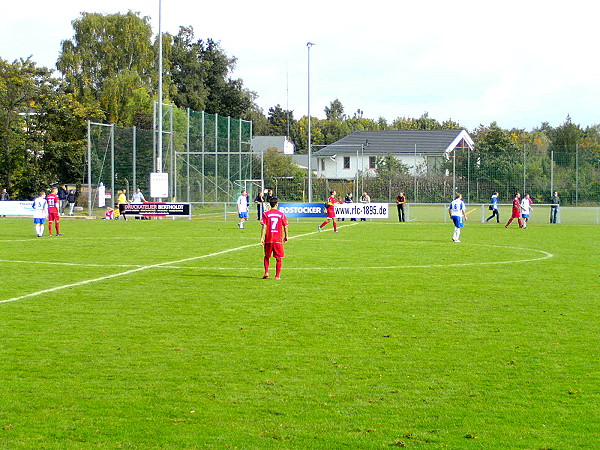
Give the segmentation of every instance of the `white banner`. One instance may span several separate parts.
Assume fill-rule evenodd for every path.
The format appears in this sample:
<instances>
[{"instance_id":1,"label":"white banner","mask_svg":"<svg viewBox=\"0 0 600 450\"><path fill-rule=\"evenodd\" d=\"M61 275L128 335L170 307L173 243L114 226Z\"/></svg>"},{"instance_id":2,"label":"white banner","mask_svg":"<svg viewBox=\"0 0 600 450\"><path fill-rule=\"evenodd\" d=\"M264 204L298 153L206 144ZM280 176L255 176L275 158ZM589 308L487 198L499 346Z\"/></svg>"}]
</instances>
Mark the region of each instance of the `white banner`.
<instances>
[{"instance_id":1,"label":"white banner","mask_svg":"<svg viewBox=\"0 0 600 450\"><path fill-rule=\"evenodd\" d=\"M33 216L33 201L0 201L0 216Z\"/></svg>"},{"instance_id":2,"label":"white banner","mask_svg":"<svg viewBox=\"0 0 600 450\"><path fill-rule=\"evenodd\" d=\"M164 172L157 173L150 173L150 196L153 198L169 198L168 190L169 192L168 177L168 173Z\"/></svg>"},{"instance_id":3,"label":"white banner","mask_svg":"<svg viewBox=\"0 0 600 450\"><path fill-rule=\"evenodd\" d=\"M388 218L389 206L387 203L349 203L337 204L337 202L334 206L336 217L346 219L350 218L369 219L379 219Z\"/></svg>"}]
</instances>

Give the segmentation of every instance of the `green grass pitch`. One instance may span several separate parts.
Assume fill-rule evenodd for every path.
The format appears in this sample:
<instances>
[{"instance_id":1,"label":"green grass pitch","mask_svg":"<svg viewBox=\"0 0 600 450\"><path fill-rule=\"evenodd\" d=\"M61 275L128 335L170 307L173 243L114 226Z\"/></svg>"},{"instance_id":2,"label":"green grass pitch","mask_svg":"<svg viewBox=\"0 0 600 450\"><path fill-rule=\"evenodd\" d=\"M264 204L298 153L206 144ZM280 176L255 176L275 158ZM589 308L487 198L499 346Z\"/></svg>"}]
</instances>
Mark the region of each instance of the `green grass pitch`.
<instances>
[{"instance_id":1,"label":"green grass pitch","mask_svg":"<svg viewBox=\"0 0 600 450\"><path fill-rule=\"evenodd\" d=\"M262 253L257 220L239 230L234 221L181 220L141 221L62 220L63 237L35 237L31 220L2 218L0 238L0 449L120 448L455 448L567 449L600 447L599 291L600 271L599 226L532 224L526 231L494 224L467 223L458 245L451 241L452 225L439 223L343 222L340 233L316 232L318 221L291 221L281 281L262 279Z\"/></svg>"}]
</instances>

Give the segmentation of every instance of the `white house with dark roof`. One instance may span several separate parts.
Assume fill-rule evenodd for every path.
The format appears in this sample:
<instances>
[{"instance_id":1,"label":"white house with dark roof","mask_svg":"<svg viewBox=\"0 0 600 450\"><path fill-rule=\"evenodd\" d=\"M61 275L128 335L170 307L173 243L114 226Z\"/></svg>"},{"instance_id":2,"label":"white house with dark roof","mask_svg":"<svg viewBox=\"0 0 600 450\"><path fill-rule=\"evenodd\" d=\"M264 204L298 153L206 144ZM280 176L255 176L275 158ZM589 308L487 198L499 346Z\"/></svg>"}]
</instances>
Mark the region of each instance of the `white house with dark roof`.
<instances>
[{"instance_id":1,"label":"white house with dark roof","mask_svg":"<svg viewBox=\"0 0 600 450\"><path fill-rule=\"evenodd\" d=\"M439 173L444 162L449 160L455 149L473 149L474 142L465 130L412 130L390 131L357 131L333 143L313 152L314 159L316 163L315 172L317 176L329 179L354 179L359 172L366 176L375 176L378 162L382 157L390 154L408 167L410 175L428 173Z\"/></svg>"}]
</instances>

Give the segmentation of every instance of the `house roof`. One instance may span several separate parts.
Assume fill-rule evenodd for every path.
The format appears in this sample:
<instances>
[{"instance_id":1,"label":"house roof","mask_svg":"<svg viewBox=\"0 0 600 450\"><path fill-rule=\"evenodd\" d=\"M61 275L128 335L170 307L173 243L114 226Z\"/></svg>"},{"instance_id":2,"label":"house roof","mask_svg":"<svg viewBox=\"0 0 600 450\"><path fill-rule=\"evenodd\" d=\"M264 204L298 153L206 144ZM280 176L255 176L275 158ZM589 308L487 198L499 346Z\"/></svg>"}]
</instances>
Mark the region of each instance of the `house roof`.
<instances>
[{"instance_id":1,"label":"house roof","mask_svg":"<svg viewBox=\"0 0 600 450\"><path fill-rule=\"evenodd\" d=\"M416 152L420 154L439 155L450 152L464 139L466 144L472 149L474 144L472 139L465 130L423 130L357 131L313 153L317 157L324 157L339 154L356 154L357 150L364 150L364 154L414 154L416 145Z\"/></svg>"},{"instance_id":2,"label":"house roof","mask_svg":"<svg viewBox=\"0 0 600 450\"><path fill-rule=\"evenodd\" d=\"M254 153L260 153L264 152L270 148L275 148L283 152L284 150L287 139L286 136L254 136L252 139L252 148Z\"/></svg>"}]
</instances>

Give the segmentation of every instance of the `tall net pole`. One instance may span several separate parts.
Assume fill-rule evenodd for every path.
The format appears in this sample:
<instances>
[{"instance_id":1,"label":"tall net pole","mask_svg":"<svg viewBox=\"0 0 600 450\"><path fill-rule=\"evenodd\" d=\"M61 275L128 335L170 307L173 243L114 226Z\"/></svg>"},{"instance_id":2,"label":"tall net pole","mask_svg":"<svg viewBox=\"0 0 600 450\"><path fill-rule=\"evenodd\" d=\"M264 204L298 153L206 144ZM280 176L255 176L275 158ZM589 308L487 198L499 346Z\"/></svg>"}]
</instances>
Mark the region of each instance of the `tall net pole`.
<instances>
[{"instance_id":1,"label":"tall net pole","mask_svg":"<svg viewBox=\"0 0 600 450\"><path fill-rule=\"evenodd\" d=\"M311 145L311 125L310 102L310 48L315 44L308 41L307 45L308 55L308 63L307 67L308 71L308 131L308 162L307 166L308 170L308 201L312 203L312 173L311 160L312 156Z\"/></svg>"},{"instance_id":2,"label":"tall net pole","mask_svg":"<svg viewBox=\"0 0 600 450\"><path fill-rule=\"evenodd\" d=\"M163 120L162 108L163 98L163 53L161 24L162 16L162 2L159 0L159 22L158 26L159 44L159 59L158 102L158 125L157 148L157 152L156 171L160 173L162 170L162 149L163 151L162 142Z\"/></svg>"}]
</instances>

